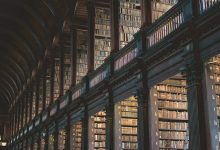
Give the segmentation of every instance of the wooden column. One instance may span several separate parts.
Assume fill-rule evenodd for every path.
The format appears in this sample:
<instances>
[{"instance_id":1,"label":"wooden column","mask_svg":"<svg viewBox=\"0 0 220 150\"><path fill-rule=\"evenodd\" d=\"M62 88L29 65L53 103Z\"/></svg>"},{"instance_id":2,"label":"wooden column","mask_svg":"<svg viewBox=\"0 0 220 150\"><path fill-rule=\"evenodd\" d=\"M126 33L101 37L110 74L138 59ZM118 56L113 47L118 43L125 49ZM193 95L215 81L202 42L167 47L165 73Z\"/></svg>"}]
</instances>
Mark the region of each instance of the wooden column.
<instances>
[{"instance_id":1,"label":"wooden column","mask_svg":"<svg viewBox=\"0 0 220 150\"><path fill-rule=\"evenodd\" d=\"M152 22L152 7L151 9L152 4L152 0L141 0L141 20L142 18L141 22L142 22L141 28L143 28L150 25Z\"/></svg>"},{"instance_id":2,"label":"wooden column","mask_svg":"<svg viewBox=\"0 0 220 150\"><path fill-rule=\"evenodd\" d=\"M72 81L71 86L75 86L76 84L76 77L77 61L77 33L76 28L75 30L72 26L70 30L71 32L71 83ZM73 21L74 20L71 20L71 24Z\"/></svg>"},{"instance_id":3,"label":"wooden column","mask_svg":"<svg viewBox=\"0 0 220 150\"><path fill-rule=\"evenodd\" d=\"M120 3L119 5L119 0L111 0L111 45L112 53L113 53L119 50L119 9Z\"/></svg>"},{"instance_id":4,"label":"wooden column","mask_svg":"<svg viewBox=\"0 0 220 150\"><path fill-rule=\"evenodd\" d=\"M210 133L209 128L208 121L209 123L207 108L206 104L206 100L203 94L204 84L203 86L204 80L204 76L203 63L201 60L200 55L199 42L198 33L196 32L195 25L191 24L192 44L192 48L187 52L188 56L184 56L186 57L190 57L191 61L187 62L187 72L186 70L188 88L187 92L188 100L188 105L189 127L189 140L190 138L189 149L192 150L207 150L211 149Z\"/></svg>"},{"instance_id":5,"label":"wooden column","mask_svg":"<svg viewBox=\"0 0 220 150\"><path fill-rule=\"evenodd\" d=\"M54 150L58 150L58 139L59 131L58 124L56 121L55 126L55 132L53 133L54 135Z\"/></svg>"},{"instance_id":6,"label":"wooden column","mask_svg":"<svg viewBox=\"0 0 220 150\"><path fill-rule=\"evenodd\" d=\"M46 129L45 142L45 150L48 150L48 145L49 133L48 129Z\"/></svg>"},{"instance_id":7,"label":"wooden column","mask_svg":"<svg viewBox=\"0 0 220 150\"><path fill-rule=\"evenodd\" d=\"M84 115L82 119L82 150L88 150L89 146L88 148L88 118L89 120L88 111L88 106L86 105L83 107L85 108L84 111Z\"/></svg>"},{"instance_id":8,"label":"wooden column","mask_svg":"<svg viewBox=\"0 0 220 150\"><path fill-rule=\"evenodd\" d=\"M106 109L106 149L109 150L114 150L114 143L115 145L114 140L115 142L114 137L114 107L113 94L112 89L109 85L108 88L109 86L108 93L109 99L108 104L105 109Z\"/></svg>"},{"instance_id":9,"label":"wooden column","mask_svg":"<svg viewBox=\"0 0 220 150\"><path fill-rule=\"evenodd\" d=\"M95 10L94 1L92 0L88 0L88 38L89 36L88 41L88 73L93 71L94 69L94 47L95 25Z\"/></svg>"},{"instance_id":10,"label":"wooden column","mask_svg":"<svg viewBox=\"0 0 220 150\"><path fill-rule=\"evenodd\" d=\"M67 123L66 132L66 138L65 149L69 150L70 148L70 143L71 145L70 141L70 138L71 134L70 136L71 130L71 125L70 116L68 115Z\"/></svg>"}]
</instances>

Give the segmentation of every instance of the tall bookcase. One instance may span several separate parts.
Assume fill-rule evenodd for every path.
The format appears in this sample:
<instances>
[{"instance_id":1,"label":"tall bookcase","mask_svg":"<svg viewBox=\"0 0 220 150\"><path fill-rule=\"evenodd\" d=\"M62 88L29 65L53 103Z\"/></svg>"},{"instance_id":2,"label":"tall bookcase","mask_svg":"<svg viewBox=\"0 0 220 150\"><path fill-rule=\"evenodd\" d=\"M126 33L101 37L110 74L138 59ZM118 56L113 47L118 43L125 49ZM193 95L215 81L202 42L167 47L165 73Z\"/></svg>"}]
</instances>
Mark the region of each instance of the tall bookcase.
<instances>
[{"instance_id":1,"label":"tall bookcase","mask_svg":"<svg viewBox=\"0 0 220 150\"><path fill-rule=\"evenodd\" d=\"M179 1L177 0L153 0L152 3L152 22L153 22L159 18L160 17L171 8Z\"/></svg>"},{"instance_id":2,"label":"tall bookcase","mask_svg":"<svg viewBox=\"0 0 220 150\"><path fill-rule=\"evenodd\" d=\"M215 140L219 140L217 141L215 141L216 146L219 150L220 144L220 56L219 54L213 57L208 60L208 67L209 71L208 76L211 80L208 80L209 83L205 83L208 84L207 87L208 89L209 87L209 93L206 95L210 95L210 97L208 97L209 112L214 113L209 115L209 119L214 121L210 121L210 122L214 122L212 126L211 124L212 132L216 132L217 138L215 135Z\"/></svg>"},{"instance_id":3,"label":"tall bookcase","mask_svg":"<svg viewBox=\"0 0 220 150\"><path fill-rule=\"evenodd\" d=\"M48 150L54 150L55 146L54 148L54 135L52 134L50 134L48 138Z\"/></svg>"},{"instance_id":4,"label":"tall bookcase","mask_svg":"<svg viewBox=\"0 0 220 150\"><path fill-rule=\"evenodd\" d=\"M133 96L119 102L115 105L115 149L128 150L134 150L138 149L138 140L137 142L138 134L137 128L138 116L137 112L138 108L138 104L137 99Z\"/></svg>"},{"instance_id":5,"label":"tall bookcase","mask_svg":"<svg viewBox=\"0 0 220 150\"><path fill-rule=\"evenodd\" d=\"M33 93L32 102L32 119L34 119L36 115L36 100L37 102L36 97L37 99L36 95L37 96L36 92L37 88L35 83L33 86L33 89L32 93L33 91L32 95Z\"/></svg>"},{"instance_id":6,"label":"tall bookcase","mask_svg":"<svg viewBox=\"0 0 220 150\"><path fill-rule=\"evenodd\" d=\"M76 75L76 83L79 83L83 77L87 74L88 68L88 63L87 59L88 55L88 32L83 30L77 30L77 58Z\"/></svg>"},{"instance_id":7,"label":"tall bookcase","mask_svg":"<svg viewBox=\"0 0 220 150\"><path fill-rule=\"evenodd\" d=\"M81 150L82 144L82 122L80 121L76 122L71 126L71 137L70 144L71 144L70 146L72 150Z\"/></svg>"},{"instance_id":8,"label":"tall bookcase","mask_svg":"<svg viewBox=\"0 0 220 150\"><path fill-rule=\"evenodd\" d=\"M44 88L43 90L44 79L42 75L39 80L39 93L38 106L38 114L40 114L43 109L43 92Z\"/></svg>"},{"instance_id":9,"label":"tall bookcase","mask_svg":"<svg viewBox=\"0 0 220 150\"><path fill-rule=\"evenodd\" d=\"M59 57L55 57L54 60L54 88L53 92L54 90L53 96L53 100L56 101L59 96L60 92L60 87L59 89L60 83L60 74L61 76L60 71L61 68L60 63L60 59Z\"/></svg>"},{"instance_id":10,"label":"tall bookcase","mask_svg":"<svg viewBox=\"0 0 220 150\"><path fill-rule=\"evenodd\" d=\"M47 63L46 72L46 78L45 76L46 84L46 90L45 88L46 92L45 90L46 94L45 103L45 108L47 108L49 106L51 98L51 67L50 58L48 58L47 62L46 65Z\"/></svg>"},{"instance_id":11,"label":"tall bookcase","mask_svg":"<svg viewBox=\"0 0 220 150\"><path fill-rule=\"evenodd\" d=\"M133 35L138 31L141 26L141 13L140 4L140 0L119 0L120 4L120 30L119 28L120 34L120 48L124 47L127 43L133 39Z\"/></svg>"},{"instance_id":12,"label":"tall bookcase","mask_svg":"<svg viewBox=\"0 0 220 150\"><path fill-rule=\"evenodd\" d=\"M71 42L70 31L69 31L63 34L63 42L64 58L64 94L70 87L72 82L71 81L71 53L72 55L71 50ZM68 24L68 29L70 28Z\"/></svg>"},{"instance_id":13,"label":"tall bookcase","mask_svg":"<svg viewBox=\"0 0 220 150\"><path fill-rule=\"evenodd\" d=\"M110 8L96 7L95 10L95 47L95 60L94 58L95 64L95 69L99 67L100 65L104 63L105 58L109 56L111 49L111 42L110 25Z\"/></svg>"},{"instance_id":14,"label":"tall bookcase","mask_svg":"<svg viewBox=\"0 0 220 150\"><path fill-rule=\"evenodd\" d=\"M65 129L61 129L59 130L58 141L58 150L65 150L66 137L66 133Z\"/></svg>"},{"instance_id":15,"label":"tall bookcase","mask_svg":"<svg viewBox=\"0 0 220 150\"><path fill-rule=\"evenodd\" d=\"M89 150L105 150L106 144L106 112L104 111L100 111L90 117L89 124L90 124L89 133Z\"/></svg>"},{"instance_id":16,"label":"tall bookcase","mask_svg":"<svg viewBox=\"0 0 220 150\"><path fill-rule=\"evenodd\" d=\"M179 149L188 149L188 105L187 98L186 79L180 74L178 74L160 83L153 87L152 91L153 93L153 106L152 107L154 110L152 114L154 114L155 118L153 126L157 129L153 130L157 133L155 133L156 138L157 136L156 145L158 145L160 150L164 150L164 149L168 150Z\"/></svg>"}]
</instances>

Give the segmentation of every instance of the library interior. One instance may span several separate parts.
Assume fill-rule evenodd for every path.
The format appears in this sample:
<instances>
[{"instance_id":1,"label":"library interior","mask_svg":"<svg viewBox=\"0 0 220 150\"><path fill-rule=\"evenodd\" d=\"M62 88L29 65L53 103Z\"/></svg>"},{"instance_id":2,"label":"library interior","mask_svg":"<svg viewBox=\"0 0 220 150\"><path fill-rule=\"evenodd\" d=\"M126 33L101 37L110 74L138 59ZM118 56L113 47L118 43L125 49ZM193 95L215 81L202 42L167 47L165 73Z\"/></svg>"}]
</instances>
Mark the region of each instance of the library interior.
<instances>
[{"instance_id":1,"label":"library interior","mask_svg":"<svg viewBox=\"0 0 220 150\"><path fill-rule=\"evenodd\" d=\"M30 0L0 0L0 135L0 150L220 150L220 13L220 0Z\"/></svg>"}]
</instances>

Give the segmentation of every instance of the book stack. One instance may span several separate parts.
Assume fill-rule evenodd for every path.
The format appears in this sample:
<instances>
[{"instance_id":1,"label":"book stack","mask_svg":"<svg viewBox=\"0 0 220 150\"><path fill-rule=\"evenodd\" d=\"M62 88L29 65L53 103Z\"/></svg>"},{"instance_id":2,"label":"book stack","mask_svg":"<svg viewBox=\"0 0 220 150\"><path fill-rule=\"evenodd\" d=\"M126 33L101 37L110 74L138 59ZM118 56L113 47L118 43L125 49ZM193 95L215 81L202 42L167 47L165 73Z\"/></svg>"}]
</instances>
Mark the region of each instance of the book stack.
<instances>
[{"instance_id":1,"label":"book stack","mask_svg":"<svg viewBox=\"0 0 220 150\"><path fill-rule=\"evenodd\" d=\"M105 150L106 142L106 113L105 111L101 111L95 114L96 115L91 116L92 135L92 141L93 149L96 150Z\"/></svg>"},{"instance_id":2,"label":"book stack","mask_svg":"<svg viewBox=\"0 0 220 150\"><path fill-rule=\"evenodd\" d=\"M119 142L120 149L125 150L133 150L138 149L138 143L137 139L138 135L137 126L138 122L137 120L138 116L137 111L138 105L137 100L136 98L132 96L132 97L126 99L122 101L117 104L118 113L119 117L119 127L120 135L119 133L120 144Z\"/></svg>"},{"instance_id":3,"label":"book stack","mask_svg":"<svg viewBox=\"0 0 220 150\"><path fill-rule=\"evenodd\" d=\"M55 66L54 70L55 68L54 72L55 70L54 79L54 89L53 92L54 90L53 96L53 100L56 101L59 96L60 92L60 87L59 89L60 83L60 74L61 76L60 71L60 58L55 58L54 64L55 62L54 68Z\"/></svg>"},{"instance_id":4,"label":"book stack","mask_svg":"<svg viewBox=\"0 0 220 150\"><path fill-rule=\"evenodd\" d=\"M65 150L66 136L66 131L63 129L62 128L59 132L58 139L58 150Z\"/></svg>"},{"instance_id":5,"label":"book stack","mask_svg":"<svg viewBox=\"0 0 220 150\"><path fill-rule=\"evenodd\" d=\"M99 67L100 65L104 63L105 58L109 56L111 49L111 43L110 26L110 10L109 8L105 8L97 7L95 10L95 60L94 58L95 64L95 69Z\"/></svg>"},{"instance_id":6,"label":"book stack","mask_svg":"<svg viewBox=\"0 0 220 150\"><path fill-rule=\"evenodd\" d=\"M72 146L71 144L72 148L71 149L77 150L81 150L82 144L82 124L79 120L78 122L74 123L71 128L71 132L72 132L71 136L71 140Z\"/></svg>"},{"instance_id":7,"label":"book stack","mask_svg":"<svg viewBox=\"0 0 220 150\"><path fill-rule=\"evenodd\" d=\"M158 119L159 123L158 121L159 127L158 125L159 133L159 149L164 149L168 150L177 149L183 149L187 147L188 145L187 129L188 127L188 112L187 107L188 104L187 99L186 80L179 74L171 78L160 83L154 87L156 89L156 93L154 95L156 98L157 109L156 112Z\"/></svg>"},{"instance_id":8,"label":"book stack","mask_svg":"<svg viewBox=\"0 0 220 150\"><path fill-rule=\"evenodd\" d=\"M77 69L76 74L76 83L79 83L82 79L87 73L88 69L88 59L87 61L88 53L88 41L87 37L88 33L87 31L78 30L77 33L77 62L76 71Z\"/></svg>"},{"instance_id":9,"label":"book stack","mask_svg":"<svg viewBox=\"0 0 220 150\"><path fill-rule=\"evenodd\" d=\"M153 0L152 3L152 20L153 22L159 18L171 8L179 1L177 0Z\"/></svg>"},{"instance_id":10,"label":"book stack","mask_svg":"<svg viewBox=\"0 0 220 150\"><path fill-rule=\"evenodd\" d=\"M133 35L138 31L141 26L141 15L140 4L140 0L119 0L120 2L120 48L124 47L127 43L133 39Z\"/></svg>"}]
</instances>

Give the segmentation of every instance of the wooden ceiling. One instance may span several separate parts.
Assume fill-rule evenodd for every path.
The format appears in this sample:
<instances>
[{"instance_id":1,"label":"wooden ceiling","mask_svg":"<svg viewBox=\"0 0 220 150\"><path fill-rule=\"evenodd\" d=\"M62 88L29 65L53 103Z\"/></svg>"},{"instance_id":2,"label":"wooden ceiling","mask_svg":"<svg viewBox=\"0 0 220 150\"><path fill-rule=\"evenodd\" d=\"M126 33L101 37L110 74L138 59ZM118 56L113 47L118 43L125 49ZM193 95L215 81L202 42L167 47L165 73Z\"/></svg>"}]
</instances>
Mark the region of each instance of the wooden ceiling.
<instances>
[{"instance_id":1,"label":"wooden ceiling","mask_svg":"<svg viewBox=\"0 0 220 150\"><path fill-rule=\"evenodd\" d=\"M72 24L85 27L84 29L88 27L88 13L87 8L88 0L18 0L20 1L12 0L1 0L0 3L0 108L1 112L7 112L11 105L13 105L21 96L24 91L34 78L35 74L39 70L46 53L46 50L53 47L53 38L58 34L62 27L65 18L70 13L73 17ZM92 0L97 5L110 7L110 0ZM69 13L71 9L73 12Z\"/></svg>"},{"instance_id":2,"label":"wooden ceiling","mask_svg":"<svg viewBox=\"0 0 220 150\"><path fill-rule=\"evenodd\" d=\"M11 104L15 102L25 89L27 86L28 81L30 81L33 77L34 72L38 69L39 64L44 58L46 49L51 48L53 36L54 36L62 24L62 20L68 11L70 2L68 1L53 1L53 3L48 0L21 0L17 1L13 0L1 0L0 3L0 107L1 113L7 111Z\"/></svg>"}]
</instances>

